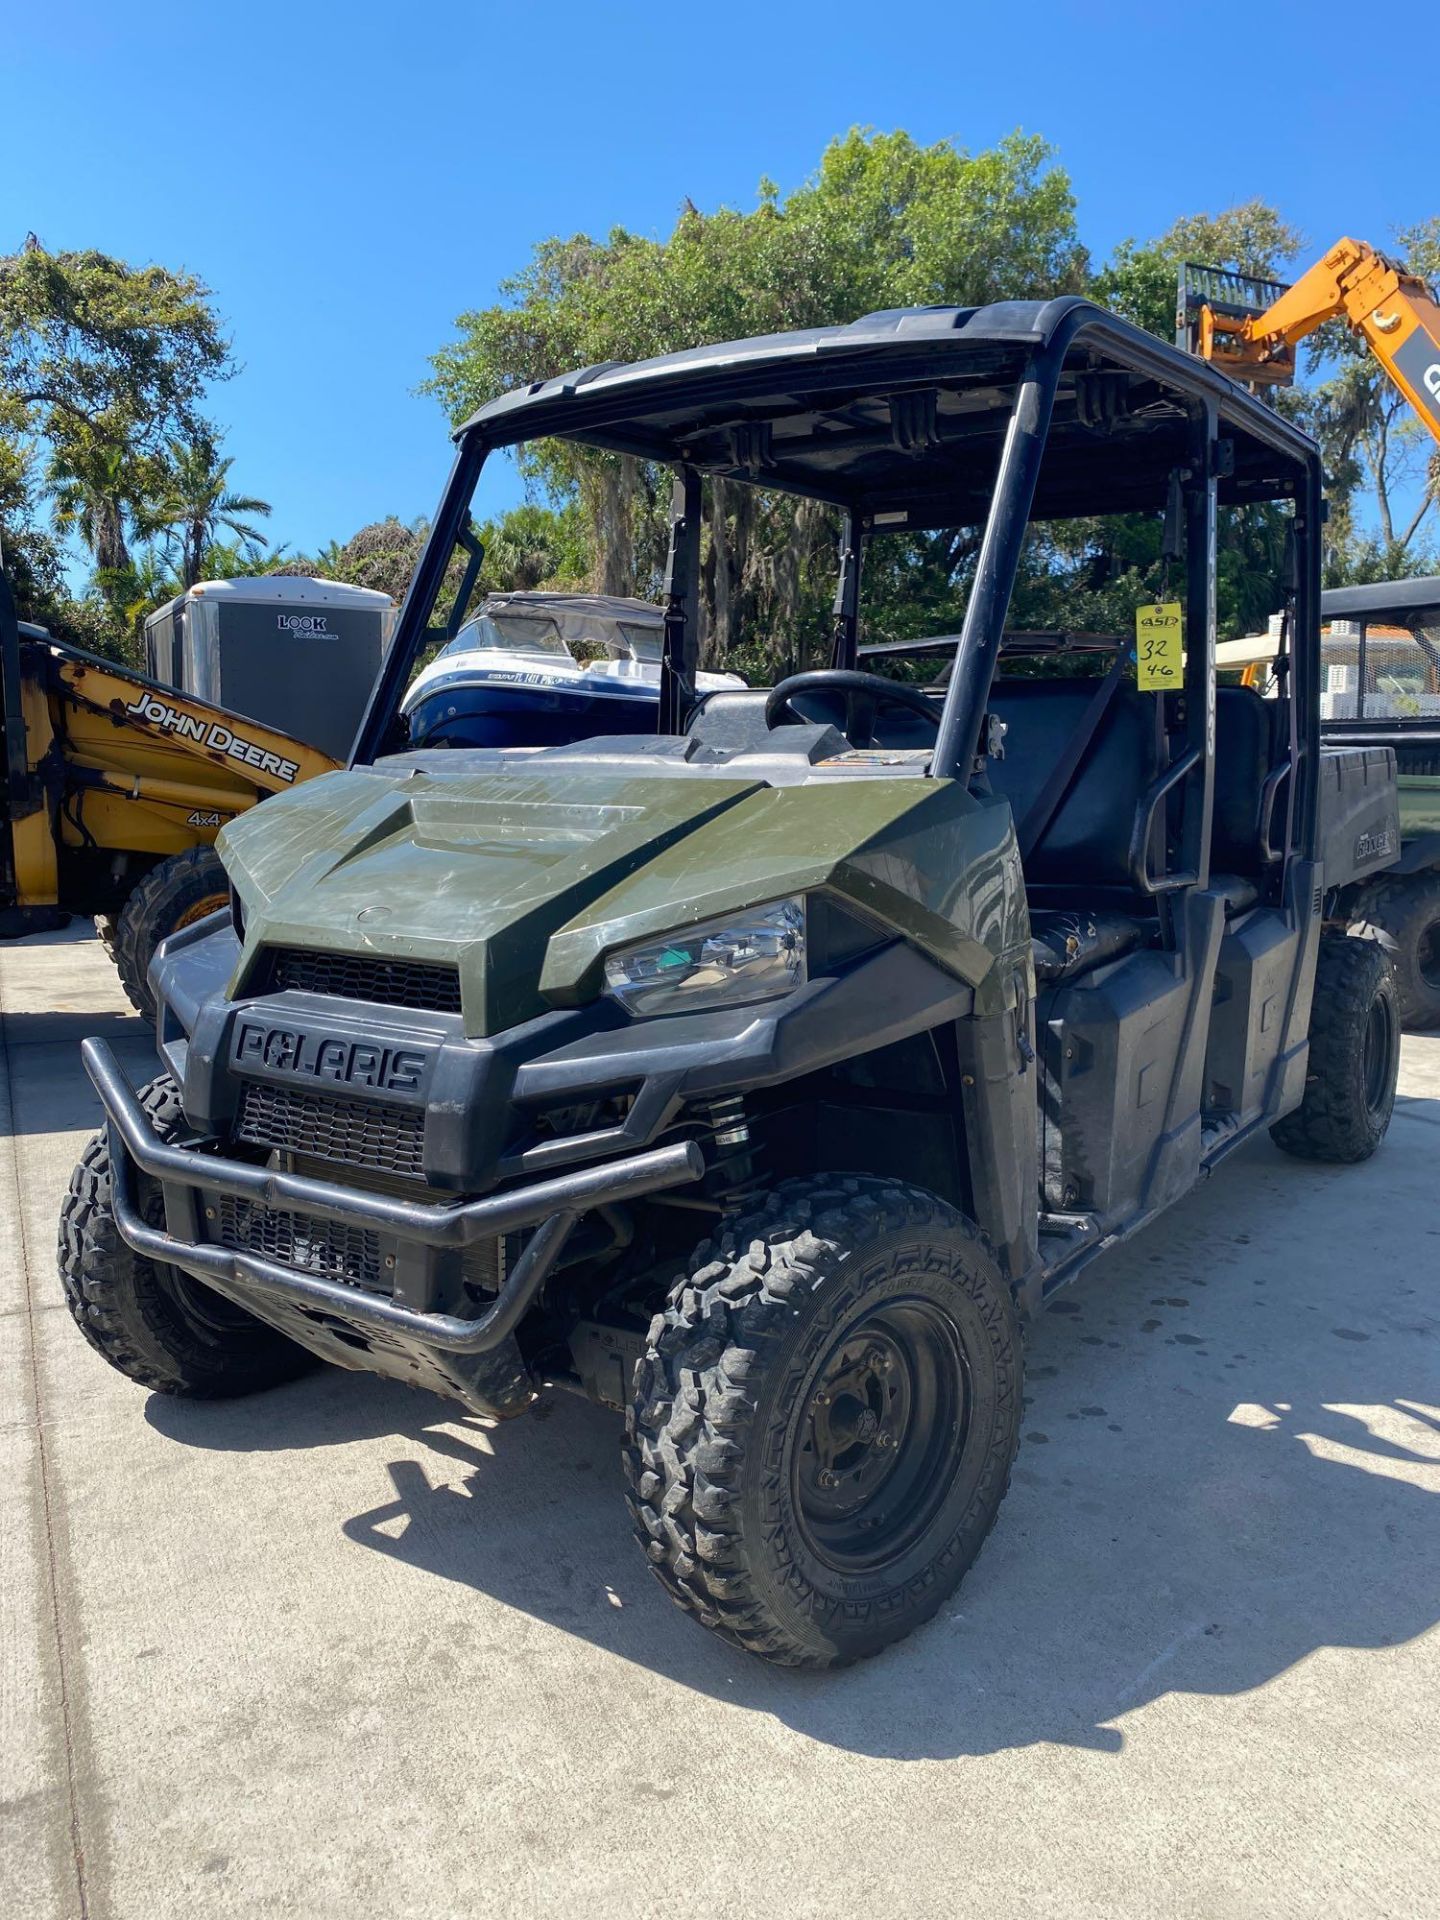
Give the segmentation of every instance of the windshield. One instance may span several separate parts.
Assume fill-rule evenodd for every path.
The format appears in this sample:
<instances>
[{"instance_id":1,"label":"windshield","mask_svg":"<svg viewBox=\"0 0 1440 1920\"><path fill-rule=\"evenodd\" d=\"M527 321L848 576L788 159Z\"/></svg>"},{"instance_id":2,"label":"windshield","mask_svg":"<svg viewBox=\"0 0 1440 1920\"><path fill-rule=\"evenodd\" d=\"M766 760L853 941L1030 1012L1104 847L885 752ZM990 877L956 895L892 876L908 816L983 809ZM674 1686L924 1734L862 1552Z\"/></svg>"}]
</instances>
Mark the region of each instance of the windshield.
<instances>
[{"instance_id":1,"label":"windshield","mask_svg":"<svg viewBox=\"0 0 1440 1920\"><path fill-rule=\"evenodd\" d=\"M443 651L448 654L474 650L501 650L555 656L568 657L568 650L556 622L545 616L494 614L482 612L464 625Z\"/></svg>"},{"instance_id":2,"label":"windshield","mask_svg":"<svg viewBox=\"0 0 1440 1920\"><path fill-rule=\"evenodd\" d=\"M473 651L505 651L573 660L580 664L606 660L633 661L658 664L662 658L663 630L657 625L623 621L565 607L558 617L535 611L484 610L465 623L453 640L443 649L443 656Z\"/></svg>"},{"instance_id":3,"label":"windshield","mask_svg":"<svg viewBox=\"0 0 1440 1920\"><path fill-rule=\"evenodd\" d=\"M618 632L631 657L641 661L658 662L662 659L663 629L653 626L643 626L621 621L618 625Z\"/></svg>"}]
</instances>

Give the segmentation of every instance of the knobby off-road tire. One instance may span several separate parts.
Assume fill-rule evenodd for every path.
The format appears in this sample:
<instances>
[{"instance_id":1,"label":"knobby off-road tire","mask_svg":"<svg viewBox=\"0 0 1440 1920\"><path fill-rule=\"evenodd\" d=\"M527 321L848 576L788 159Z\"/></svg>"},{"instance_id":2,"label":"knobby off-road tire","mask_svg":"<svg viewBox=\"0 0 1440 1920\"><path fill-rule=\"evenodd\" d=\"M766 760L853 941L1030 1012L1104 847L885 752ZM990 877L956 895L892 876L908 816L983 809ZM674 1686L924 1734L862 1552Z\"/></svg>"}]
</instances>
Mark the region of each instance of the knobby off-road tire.
<instances>
[{"instance_id":1,"label":"knobby off-road tire","mask_svg":"<svg viewBox=\"0 0 1440 1920\"><path fill-rule=\"evenodd\" d=\"M133 890L108 934L97 920L97 929L116 966L124 992L134 1007L149 1021L156 1018L156 1004L148 984L148 969L159 941L227 904L228 884L221 861L211 845L197 845L158 863Z\"/></svg>"},{"instance_id":2,"label":"knobby off-road tire","mask_svg":"<svg viewBox=\"0 0 1440 1920\"><path fill-rule=\"evenodd\" d=\"M1382 878L1367 889L1356 903L1355 914L1387 934L1396 944L1389 956L1394 970L1401 1022L1406 1028L1425 1029L1440 1025L1440 874L1428 873Z\"/></svg>"},{"instance_id":3,"label":"knobby off-road tire","mask_svg":"<svg viewBox=\"0 0 1440 1920\"><path fill-rule=\"evenodd\" d=\"M58 1263L67 1306L89 1344L120 1372L155 1392L204 1398L236 1397L286 1381L319 1364L310 1353L177 1269L140 1257L120 1238L111 1207L111 1173L105 1133L92 1137L73 1173L60 1215ZM170 1138L184 1127L177 1088L163 1075L141 1091L141 1103L163 1137ZM138 1198L147 1218L164 1220L158 1189L147 1195L142 1181Z\"/></svg>"},{"instance_id":4,"label":"knobby off-road tire","mask_svg":"<svg viewBox=\"0 0 1440 1920\"><path fill-rule=\"evenodd\" d=\"M1273 1140L1285 1151L1300 1158L1351 1164L1369 1158L1384 1139L1392 1116L1398 1071L1401 1021L1393 970L1384 949L1374 940L1330 935L1321 938L1313 997L1306 1091L1300 1107L1270 1128Z\"/></svg>"},{"instance_id":5,"label":"knobby off-road tire","mask_svg":"<svg viewBox=\"0 0 1440 1920\"><path fill-rule=\"evenodd\" d=\"M888 1180L843 1176L786 1182L703 1244L650 1328L627 1426L626 1466L637 1537L661 1583L679 1604L733 1645L784 1666L825 1668L872 1654L931 1618L975 1559L996 1518L1017 1446L1022 1384L1021 1338L1012 1296L978 1228L928 1192Z\"/></svg>"}]
</instances>

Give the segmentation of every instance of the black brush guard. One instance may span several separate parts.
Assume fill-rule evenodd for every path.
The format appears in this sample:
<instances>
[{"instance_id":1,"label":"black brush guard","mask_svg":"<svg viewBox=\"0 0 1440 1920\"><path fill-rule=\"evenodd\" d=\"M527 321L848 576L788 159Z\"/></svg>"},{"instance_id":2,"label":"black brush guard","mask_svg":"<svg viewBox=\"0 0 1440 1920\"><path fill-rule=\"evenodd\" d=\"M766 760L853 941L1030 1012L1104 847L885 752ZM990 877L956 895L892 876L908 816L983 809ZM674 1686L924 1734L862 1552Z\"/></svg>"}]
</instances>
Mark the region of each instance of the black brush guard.
<instances>
[{"instance_id":1,"label":"black brush guard","mask_svg":"<svg viewBox=\"0 0 1440 1920\"><path fill-rule=\"evenodd\" d=\"M111 1166L113 1211L120 1235L134 1251L193 1275L235 1299L256 1292L302 1312L319 1313L450 1356L487 1354L507 1341L553 1267L580 1215L592 1207L636 1198L698 1180L706 1170L703 1153L692 1140L661 1147L480 1199L438 1208L368 1193L167 1143L157 1138L130 1084L103 1041L83 1040L82 1059L105 1109ZM434 1248L457 1249L526 1228L535 1228L495 1300L475 1319L409 1308L346 1283L277 1264L253 1254L202 1240L196 1211L201 1190L275 1209L296 1208L322 1219L384 1232ZM137 1169L159 1183L167 1209L165 1229L150 1225L139 1211L133 1186Z\"/></svg>"}]
</instances>

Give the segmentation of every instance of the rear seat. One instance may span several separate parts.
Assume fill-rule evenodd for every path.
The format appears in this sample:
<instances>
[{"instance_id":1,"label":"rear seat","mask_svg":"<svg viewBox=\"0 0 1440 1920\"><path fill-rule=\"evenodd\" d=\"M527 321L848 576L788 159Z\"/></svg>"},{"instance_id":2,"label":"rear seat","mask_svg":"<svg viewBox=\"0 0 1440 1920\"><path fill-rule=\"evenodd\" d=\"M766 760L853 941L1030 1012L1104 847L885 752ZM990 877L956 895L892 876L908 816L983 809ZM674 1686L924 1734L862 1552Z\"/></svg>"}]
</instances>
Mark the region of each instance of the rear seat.
<instances>
[{"instance_id":1,"label":"rear seat","mask_svg":"<svg viewBox=\"0 0 1440 1920\"><path fill-rule=\"evenodd\" d=\"M1026 883L1032 888L1058 887L1083 893L1110 888L1131 896L1130 844L1137 807L1157 768L1153 703L1123 683L1115 691L1082 763L1026 861ZM988 763L992 789L1010 802L1019 831L1052 772L1096 697L1099 684L1095 679L995 681L988 708L1006 724L1005 758Z\"/></svg>"},{"instance_id":2,"label":"rear seat","mask_svg":"<svg viewBox=\"0 0 1440 1920\"><path fill-rule=\"evenodd\" d=\"M1051 984L1074 978L1153 940L1157 933L1154 901L1134 891L1129 852L1137 809L1158 768L1153 702L1125 684L1117 688L1089 750L1025 864L1038 978ZM1272 731L1276 709L1251 688L1217 688L1215 798L1212 818L1211 885L1226 896L1228 912L1241 912L1255 902L1264 868L1258 834L1263 786L1273 759ZM1000 680L993 685L989 709L1007 723L1006 758L989 764L992 787L1011 801L1018 832L1096 692L1094 680Z\"/></svg>"},{"instance_id":3,"label":"rear seat","mask_svg":"<svg viewBox=\"0 0 1440 1920\"><path fill-rule=\"evenodd\" d=\"M1025 862L1036 975L1043 985L1060 985L1118 958L1159 937L1154 903L1135 893L1130 866L1130 844L1138 805L1157 769L1154 708L1129 685L1116 687L1086 754ZM1100 689L1095 679L996 680L988 708L1006 724L1005 758L988 763L992 789L1010 802L1018 834Z\"/></svg>"}]
</instances>

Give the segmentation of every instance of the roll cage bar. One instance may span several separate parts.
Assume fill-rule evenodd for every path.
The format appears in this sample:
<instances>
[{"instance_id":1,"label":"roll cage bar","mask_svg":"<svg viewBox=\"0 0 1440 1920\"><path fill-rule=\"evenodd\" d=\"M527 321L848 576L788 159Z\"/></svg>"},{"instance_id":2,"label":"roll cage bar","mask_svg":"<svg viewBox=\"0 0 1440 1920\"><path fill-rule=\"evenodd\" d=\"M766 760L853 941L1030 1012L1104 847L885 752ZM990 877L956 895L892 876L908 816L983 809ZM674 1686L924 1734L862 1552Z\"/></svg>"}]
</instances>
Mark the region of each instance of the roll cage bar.
<instances>
[{"instance_id":1,"label":"roll cage bar","mask_svg":"<svg viewBox=\"0 0 1440 1920\"><path fill-rule=\"evenodd\" d=\"M849 326L722 344L631 366L601 366L500 396L459 429L453 468L355 743L351 764L367 763L392 747L401 697L422 647L439 636L429 623L457 545L468 555L463 582L442 637L457 631L481 561L469 504L490 451L549 434L668 465L674 474L658 731L681 732L695 699L703 476L708 474L829 503L842 514L841 561L833 613L832 662L854 668L864 544L878 532L983 523L981 543L929 770L933 777L971 778L1022 546L1032 517L1154 509L1180 498L1186 561L1185 747L1163 774L1156 807L1177 787L1193 788L1198 804L1186 806L1182 866L1169 885L1207 881L1215 731L1215 557L1217 501L1292 500L1299 564L1293 584L1292 801L1312 848L1318 700L1320 466L1314 443L1257 400L1197 359L1078 298L971 309L923 309L870 316Z\"/></svg>"}]
</instances>

